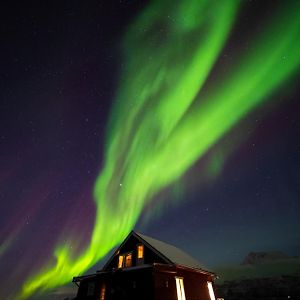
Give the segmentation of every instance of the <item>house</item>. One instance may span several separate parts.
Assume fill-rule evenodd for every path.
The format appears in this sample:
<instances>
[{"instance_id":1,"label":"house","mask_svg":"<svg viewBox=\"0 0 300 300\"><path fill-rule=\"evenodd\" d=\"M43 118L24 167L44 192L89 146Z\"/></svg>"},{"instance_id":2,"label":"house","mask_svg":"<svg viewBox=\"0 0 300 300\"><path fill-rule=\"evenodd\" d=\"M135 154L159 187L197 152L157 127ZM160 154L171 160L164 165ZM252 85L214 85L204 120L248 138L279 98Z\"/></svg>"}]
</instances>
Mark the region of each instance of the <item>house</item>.
<instances>
[{"instance_id":1,"label":"house","mask_svg":"<svg viewBox=\"0 0 300 300\"><path fill-rule=\"evenodd\" d=\"M209 271L204 270L196 260L181 250L171 245L136 232L132 231L123 242L104 266L102 270L87 276L74 277L73 281L79 286L76 300L131 300L135 299L150 300L215 300L212 283L216 274Z\"/></svg>"}]
</instances>

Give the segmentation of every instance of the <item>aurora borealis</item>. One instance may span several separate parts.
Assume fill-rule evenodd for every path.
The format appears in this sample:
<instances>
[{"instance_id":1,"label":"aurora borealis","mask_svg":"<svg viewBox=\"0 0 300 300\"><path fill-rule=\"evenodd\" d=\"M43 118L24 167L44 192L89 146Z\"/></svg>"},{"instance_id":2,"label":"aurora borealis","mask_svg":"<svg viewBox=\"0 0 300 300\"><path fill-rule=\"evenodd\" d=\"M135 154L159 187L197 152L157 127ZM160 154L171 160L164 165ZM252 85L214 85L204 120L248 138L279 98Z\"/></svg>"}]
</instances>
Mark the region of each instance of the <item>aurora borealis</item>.
<instances>
[{"instance_id":1,"label":"aurora borealis","mask_svg":"<svg viewBox=\"0 0 300 300\"><path fill-rule=\"evenodd\" d=\"M300 32L299 3L278 1L276 5L265 4L272 12L263 17L261 10L266 9L263 5L228 0L223 2L191 0L174 5L172 1L151 1L140 7L127 4L132 10L133 6L138 11L129 18L124 14L125 29L118 35L108 28L106 32L117 45L119 56L116 60L120 65L111 79L93 75L93 85L105 88L105 80L114 82L110 93L93 95L94 102L89 106L83 122L88 123L90 119L105 119L101 124L102 136L95 135L102 149L89 145L93 151L85 149L84 156L87 152L98 160L102 164L93 166L93 176L84 184L79 180L86 175L80 171L76 176L76 180L66 180L66 185L82 185L79 198L75 188L71 201L67 201L63 191L53 207L45 204L51 202L51 193L60 186L54 175L62 171L59 162L57 170L46 164L46 168L55 174L47 181L50 171L40 174L34 184L32 195L27 192L29 206L25 210L27 214L39 219L31 230L45 232L49 229L41 230L43 211L48 207L55 212L62 204L65 209L78 203L77 210L57 228L45 256L40 254L36 264L28 262L29 252L16 269L19 284L11 293L3 292L10 299L25 299L36 293L40 296L70 282L73 276L82 274L101 260L108 252L125 238L129 231L139 224L145 215L150 214L153 223L164 217L164 204L173 202L169 194L163 202L160 194L190 178L189 170L194 168L193 177L199 177L198 190L196 178L191 190L198 195L198 209L204 206L201 178L212 184L208 172L214 169L214 178L222 175L222 167L228 156L233 156L238 145L233 133L240 127L240 135L244 135L250 117L263 110L267 104L270 111L278 109L273 103L276 93L289 94L284 92L287 87L295 90L295 80L300 64ZM23 226L9 226L1 245L0 258L10 255L11 248L22 241ZM208 168L196 167L215 147L231 144L226 151L220 152L218 160L207 161ZM185 198L194 198L188 191L183 191L176 205L177 209L189 205ZM2 174L5 183L21 166L15 164ZM97 115L94 109L101 97L110 104ZM46 144L50 145L53 139L47 122L41 121L51 138ZM66 109L60 122L64 122L73 111ZM84 139L86 132L81 133L66 140ZM99 25L104 27L117 17L113 14L112 20L107 20ZM57 112L51 105L51 96L44 117L48 110ZM21 207L19 213L11 214L11 218L17 220L21 213ZM59 92L64 97L69 97L62 86ZM63 215L52 213L50 218L55 219ZM72 99L65 103L67 108L72 107ZM227 210L233 211L239 200ZM75 226L71 226L74 217L78 218ZM154 218L156 209L160 211L159 217ZM230 60L222 62L229 52ZM87 211L88 217L82 217L82 211ZM74 115L82 116L79 108ZM86 58L87 53L75 54ZM241 43L247 45L246 49L240 48ZM248 30L252 26L257 29L252 32ZM31 237L39 239L40 233ZM83 92L81 96L84 104L85 96ZM101 69L94 73L103 74ZM297 221L291 219L291 226ZM70 147L70 153L76 149ZM238 39L234 40L235 31ZM103 49L103 56L108 57ZM196 228L189 228L192 233ZM63 164L65 170L69 165ZM60 160L56 156L53 161ZM27 245L28 253L31 246ZM247 24L241 27L247 19Z\"/></svg>"}]
</instances>

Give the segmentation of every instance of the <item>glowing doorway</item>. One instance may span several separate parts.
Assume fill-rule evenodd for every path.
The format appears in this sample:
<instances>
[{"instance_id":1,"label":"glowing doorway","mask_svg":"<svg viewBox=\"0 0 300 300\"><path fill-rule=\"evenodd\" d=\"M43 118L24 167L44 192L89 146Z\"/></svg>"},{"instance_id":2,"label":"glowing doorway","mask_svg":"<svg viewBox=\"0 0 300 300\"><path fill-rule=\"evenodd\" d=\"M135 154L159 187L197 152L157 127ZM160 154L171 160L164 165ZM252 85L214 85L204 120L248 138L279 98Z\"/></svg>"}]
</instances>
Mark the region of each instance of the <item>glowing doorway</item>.
<instances>
[{"instance_id":1,"label":"glowing doorway","mask_svg":"<svg viewBox=\"0 0 300 300\"><path fill-rule=\"evenodd\" d=\"M176 282L177 296L178 300L186 300L185 295L183 280L183 278L177 277L175 277Z\"/></svg>"}]
</instances>

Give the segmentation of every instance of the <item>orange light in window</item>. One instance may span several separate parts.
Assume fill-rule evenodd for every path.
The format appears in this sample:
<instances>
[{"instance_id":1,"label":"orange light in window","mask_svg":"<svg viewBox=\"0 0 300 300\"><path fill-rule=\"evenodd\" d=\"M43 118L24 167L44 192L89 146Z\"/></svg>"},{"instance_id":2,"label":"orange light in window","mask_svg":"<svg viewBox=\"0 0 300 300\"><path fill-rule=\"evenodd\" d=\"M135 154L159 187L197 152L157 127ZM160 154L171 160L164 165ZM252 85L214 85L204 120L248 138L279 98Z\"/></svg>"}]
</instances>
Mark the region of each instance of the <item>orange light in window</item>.
<instances>
[{"instance_id":1,"label":"orange light in window","mask_svg":"<svg viewBox=\"0 0 300 300\"><path fill-rule=\"evenodd\" d=\"M130 253L126 255L125 262L125 266L127 267L131 267L132 265L132 253Z\"/></svg>"},{"instance_id":2,"label":"orange light in window","mask_svg":"<svg viewBox=\"0 0 300 300\"><path fill-rule=\"evenodd\" d=\"M123 266L124 256L122 255L119 256L118 264L118 268L122 268Z\"/></svg>"},{"instance_id":3,"label":"orange light in window","mask_svg":"<svg viewBox=\"0 0 300 300\"><path fill-rule=\"evenodd\" d=\"M137 249L138 255L137 254L138 258L139 259L143 259L144 255L144 246L142 245L138 245Z\"/></svg>"},{"instance_id":4,"label":"orange light in window","mask_svg":"<svg viewBox=\"0 0 300 300\"><path fill-rule=\"evenodd\" d=\"M105 296L106 288L104 284L101 288L100 296L100 300L105 300Z\"/></svg>"}]
</instances>

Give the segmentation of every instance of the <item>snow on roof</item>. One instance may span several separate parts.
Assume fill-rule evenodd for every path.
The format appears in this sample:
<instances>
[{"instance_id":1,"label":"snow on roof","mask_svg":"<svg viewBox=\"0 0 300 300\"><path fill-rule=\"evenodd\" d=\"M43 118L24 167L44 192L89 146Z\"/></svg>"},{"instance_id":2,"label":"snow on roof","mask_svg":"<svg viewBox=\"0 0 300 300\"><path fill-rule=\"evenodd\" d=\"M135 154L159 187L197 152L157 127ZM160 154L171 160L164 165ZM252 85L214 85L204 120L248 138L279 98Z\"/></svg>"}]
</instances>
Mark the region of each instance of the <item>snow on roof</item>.
<instances>
[{"instance_id":1,"label":"snow on roof","mask_svg":"<svg viewBox=\"0 0 300 300\"><path fill-rule=\"evenodd\" d=\"M157 251L170 261L172 263L176 265L180 265L184 266L203 270L203 268L199 262L194 258L189 255L183 251L174 246L147 236L143 234L135 232L134 233L144 241L150 245L153 249Z\"/></svg>"}]
</instances>

